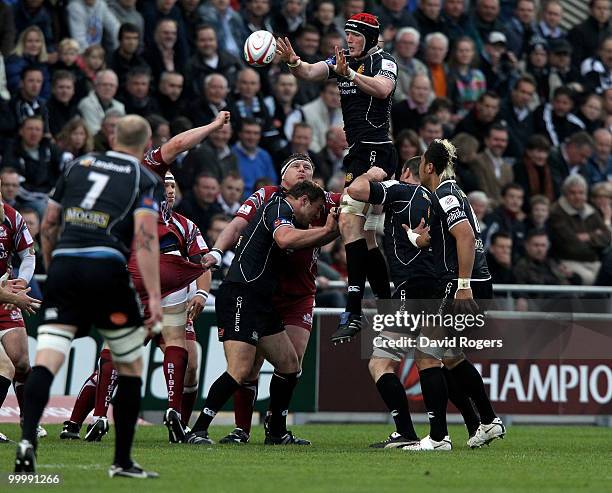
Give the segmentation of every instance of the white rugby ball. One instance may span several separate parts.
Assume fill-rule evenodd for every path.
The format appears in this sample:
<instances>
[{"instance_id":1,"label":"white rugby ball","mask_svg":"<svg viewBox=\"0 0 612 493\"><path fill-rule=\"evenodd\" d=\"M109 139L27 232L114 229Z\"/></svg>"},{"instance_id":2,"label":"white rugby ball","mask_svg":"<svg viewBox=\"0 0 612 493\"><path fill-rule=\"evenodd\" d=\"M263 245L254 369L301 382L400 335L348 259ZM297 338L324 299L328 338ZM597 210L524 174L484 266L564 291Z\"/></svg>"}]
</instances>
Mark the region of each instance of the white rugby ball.
<instances>
[{"instance_id":1,"label":"white rugby ball","mask_svg":"<svg viewBox=\"0 0 612 493\"><path fill-rule=\"evenodd\" d=\"M262 30L252 33L246 40L244 47L244 55L245 59L250 66L257 67L261 67L270 63L274 58L276 51L276 41L272 33Z\"/></svg>"}]
</instances>

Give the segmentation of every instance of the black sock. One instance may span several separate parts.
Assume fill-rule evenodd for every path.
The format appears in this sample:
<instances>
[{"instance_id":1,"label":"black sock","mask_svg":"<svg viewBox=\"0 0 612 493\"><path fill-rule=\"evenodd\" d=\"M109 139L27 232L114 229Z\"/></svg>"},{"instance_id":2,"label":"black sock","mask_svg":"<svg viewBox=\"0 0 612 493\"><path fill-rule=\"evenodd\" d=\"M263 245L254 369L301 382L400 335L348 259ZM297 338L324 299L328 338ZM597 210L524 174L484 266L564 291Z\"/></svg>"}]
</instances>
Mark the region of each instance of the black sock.
<instances>
[{"instance_id":1,"label":"black sock","mask_svg":"<svg viewBox=\"0 0 612 493\"><path fill-rule=\"evenodd\" d=\"M459 410L463 418L470 437L474 435L480 423L480 420L474 409L474 407L470 399L462 388L458 383L449 369L444 366L443 371L446 381L448 392L448 398L453 405Z\"/></svg>"},{"instance_id":2,"label":"black sock","mask_svg":"<svg viewBox=\"0 0 612 493\"><path fill-rule=\"evenodd\" d=\"M140 409L142 379L139 377L119 375L116 393L113 403L113 415L115 423L115 455L114 464L118 465L124 468L128 468L132 467L133 463L131 459L131 450L138 416Z\"/></svg>"},{"instance_id":3,"label":"black sock","mask_svg":"<svg viewBox=\"0 0 612 493\"><path fill-rule=\"evenodd\" d=\"M50 370L44 366L34 366L25 384L24 397L25 408L23 412L22 438L35 444L37 436L37 429L45 407L48 403L50 391L54 376Z\"/></svg>"},{"instance_id":4,"label":"black sock","mask_svg":"<svg viewBox=\"0 0 612 493\"><path fill-rule=\"evenodd\" d=\"M387 265L384 257L381 251L378 247L368 250L367 267L367 278L374 294L377 299L391 299L391 294Z\"/></svg>"},{"instance_id":5,"label":"black sock","mask_svg":"<svg viewBox=\"0 0 612 493\"><path fill-rule=\"evenodd\" d=\"M4 402L12 381L3 376L0 375L0 408Z\"/></svg>"},{"instance_id":6,"label":"black sock","mask_svg":"<svg viewBox=\"0 0 612 493\"><path fill-rule=\"evenodd\" d=\"M287 433L286 424L286 418L288 413L288 409L295 386L296 386L299 373L281 373L274 371L270 384L270 402L269 406L270 414L270 420L269 425L270 433L274 436L282 436Z\"/></svg>"},{"instance_id":7,"label":"black sock","mask_svg":"<svg viewBox=\"0 0 612 493\"><path fill-rule=\"evenodd\" d=\"M489 424L497 417L493 409L485 389L484 383L480 374L470 361L464 360L450 371L457 382L464 390L467 395L473 400L483 424Z\"/></svg>"},{"instance_id":8,"label":"black sock","mask_svg":"<svg viewBox=\"0 0 612 493\"><path fill-rule=\"evenodd\" d=\"M361 302L364 294L368 259L367 241L363 238L345 245L348 279L348 290L346 311L355 314L361 314Z\"/></svg>"},{"instance_id":9,"label":"black sock","mask_svg":"<svg viewBox=\"0 0 612 493\"><path fill-rule=\"evenodd\" d=\"M444 437L448 435L446 416L446 412L448 396L445 378L441 367L434 367L425 369L419 372L422 394L429 418L430 426L430 438L436 441L442 441Z\"/></svg>"},{"instance_id":10,"label":"black sock","mask_svg":"<svg viewBox=\"0 0 612 493\"><path fill-rule=\"evenodd\" d=\"M411 418L408 402L404 388L399 379L395 373L385 373L376 381L376 386L382 398L392 415L396 426L396 431L406 438L414 440L418 440Z\"/></svg>"},{"instance_id":11,"label":"black sock","mask_svg":"<svg viewBox=\"0 0 612 493\"><path fill-rule=\"evenodd\" d=\"M225 372L212 384L210 389L203 408L192 429L193 432L202 431L206 431L217 413L240 386L229 373Z\"/></svg>"}]
</instances>

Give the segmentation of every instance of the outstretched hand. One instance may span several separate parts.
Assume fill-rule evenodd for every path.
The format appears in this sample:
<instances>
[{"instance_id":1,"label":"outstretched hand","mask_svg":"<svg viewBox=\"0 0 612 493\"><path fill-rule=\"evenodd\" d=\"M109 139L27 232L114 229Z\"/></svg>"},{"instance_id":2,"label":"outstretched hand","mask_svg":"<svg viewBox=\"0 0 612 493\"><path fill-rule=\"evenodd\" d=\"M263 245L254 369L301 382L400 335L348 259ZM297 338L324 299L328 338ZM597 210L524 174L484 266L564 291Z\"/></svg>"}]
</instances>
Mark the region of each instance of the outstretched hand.
<instances>
[{"instance_id":1,"label":"outstretched hand","mask_svg":"<svg viewBox=\"0 0 612 493\"><path fill-rule=\"evenodd\" d=\"M299 58L295 52L288 38L286 37L282 38L280 36L277 40L277 45L276 52L280 58L281 61L292 65L298 62Z\"/></svg>"},{"instance_id":2,"label":"outstretched hand","mask_svg":"<svg viewBox=\"0 0 612 493\"><path fill-rule=\"evenodd\" d=\"M338 46L335 47L336 63L334 70L336 74L345 77L349 77L349 67L343 49L342 51Z\"/></svg>"},{"instance_id":3,"label":"outstretched hand","mask_svg":"<svg viewBox=\"0 0 612 493\"><path fill-rule=\"evenodd\" d=\"M230 122L230 112L228 111L220 111L217 115L214 121L218 128L222 127Z\"/></svg>"}]
</instances>

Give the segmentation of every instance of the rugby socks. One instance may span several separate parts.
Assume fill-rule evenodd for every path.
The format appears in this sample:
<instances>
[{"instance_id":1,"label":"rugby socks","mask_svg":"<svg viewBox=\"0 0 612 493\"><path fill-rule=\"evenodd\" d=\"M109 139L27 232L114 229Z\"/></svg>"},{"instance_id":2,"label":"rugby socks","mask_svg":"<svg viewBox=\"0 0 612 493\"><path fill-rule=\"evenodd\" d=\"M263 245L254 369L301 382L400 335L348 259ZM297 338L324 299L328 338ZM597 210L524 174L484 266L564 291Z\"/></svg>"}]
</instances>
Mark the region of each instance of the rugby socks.
<instances>
[{"instance_id":1,"label":"rugby socks","mask_svg":"<svg viewBox=\"0 0 612 493\"><path fill-rule=\"evenodd\" d=\"M103 349L100 353L98 364L98 383L96 390L94 414L94 418L107 416L108 408L117 385L118 375L116 370L113 365L111 354L109 349Z\"/></svg>"},{"instance_id":2,"label":"rugby socks","mask_svg":"<svg viewBox=\"0 0 612 493\"><path fill-rule=\"evenodd\" d=\"M22 435L22 439L27 440L34 445L37 440L37 429L45 407L49 401L50 390L54 377L53 373L46 366L34 366L24 387L24 401L27 405L22 407L23 414Z\"/></svg>"},{"instance_id":3,"label":"rugby socks","mask_svg":"<svg viewBox=\"0 0 612 493\"><path fill-rule=\"evenodd\" d=\"M345 245L346 252L348 280L348 290L346 311L357 315L361 315L361 304L364 293L365 287L368 257L367 241L362 238L358 240Z\"/></svg>"},{"instance_id":4,"label":"rugby socks","mask_svg":"<svg viewBox=\"0 0 612 493\"><path fill-rule=\"evenodd\" d=\"M203 408L192 430L194 432L203 431L207 430L211 422L218 412L240 386L229 373L225 372L212 384Z\"/></svg>"},{"instance_id":5,"label":"rugby socks","mask_svg":"<svg viewBox=\"0 0 612 493\"><path fill-rule=\"evenodd\" d=\"M244 382L234 394L234 409L236 426L248 434L250 434L253 413L258 391L258 379L254 379L256 380Z\"/></svg>"},{"instance_id":6,"label":"rugby socks","mask_svg":"<svg viewBox=\"0 0 612 493\"><path fill-rule=\"evenodd\" d=\"M464 360L456 366L450 371L455 378L457 382L464 390L467 395L473 400L481 419L482 424L490 424L496 417L496 416L486 392L483 380L480 374L469 360Z\"/></svg>"},{"instance_id":7,"label":"rugby socks","mask_svg":"<svg viewBox=\"0 0 612 493\"><path fill-rule=\"evenodd\" d=\"M188 358L188 353L186 349L178 346L167 346L164 353L163 367L168 393L168 408L171 408L181 413L184 388L184 381Z\"/></svg>"},{"instance_id":8,"label":"rugby socks","mask_svg":"<svg viewBox=\"0 0 612 493\"><path fill-rule=\"evenodd\" d=\"M142 382L141 377L119 375L117 391L114 401L113 415L115 424L115 453L114 464L124 468L128 468L132 467L133 463L131 459L131 449L135 432L136 425L140 409L141 395L141 388Z\"/></svg>"},{"instance_id":9,"label":"rugby socks","mask_svg":"<svg viewBox=\"0 0 612 493\"><path fill-rule=\"evenodd\" d=\"M286 422L289 404L299 376L301 372L291 373L282 373L274 371L270 384L270 395L269 412L270 416L269 427L270 434L277 437L282 437L287 433Z\"/></svg>"},{"instance_id":10,"label":"rugby socks","mask_svg":"<svg viewBox=\"0 0 612 493\"><path fill-rule=\"evenodd\" d=\"M406 438L417 441L418 437L414 429L410 414L408 402L404 388L399 379L395 373L385 373L380 377L376 383L378 391L390 412L394 420L396 427L396 431Z\"/></svg>"},{"instance_id":11,"label":"rugby socks","mask_svg":"<svg viewBox=\"0 0 612 493\"><path fill-rule=\"evenodd\" d=\"M192 386L185 386L183 392L182 403L180 412L181 416L181 421L184 426L188 426L189 421L194 408L197 397L198 383Z\"/></svg>"},{"instance_id":12,"label":"rugby socks","mask_svg":"<svg viewBox=\"0 0 612 493\"><path fill-rule=\"evenodd\" d=\"M460 412L463 418L470 437L474 435L480 424L480 420L474 409L473 405L470 399L458 383L449 369L444 366L443 371L447 386L448 392L448 397L450 401Z\"/></svg>"},{"instance_id":13,"label":"rugby socks","mask_svg":"<svg viewBox=\"0 0 612 493\"><path fill-rule=\"evenodd\" d=\"M441 367L433 367L419 371L422 393L430 424L430 438L436 441L442 441L448 434L446 415L448 396L445 378Z\"/></svg>"},{"instance_id":14,"label":"rugby socks","mask_svg":"<svg viewBox=\"0 0 612 493\"><path fill-rule=\"evenodd\" d=\"M384 257L381 251L377 246L375 248L368 250L367 267L367 278L370 283L371 288L376 298L380 300L385 299L391 299L391 293L387 265Z\"/></svg>"},{"instance_id":15,"label":"rugby socks","mask_svg":"<svg viewBox=\"0 0 612 493\"><path fill-rule=\"evenodd\" d=\"M19 372L15 372L13 381L13 385L16 397L20 410L20 417L22 417L24 412L24 398L25 384L31 372L29 369L26 373Z\"/></svg>"},{"instance_id":16,"label":"rugby socks","mask_svg":"<svg viewBox=\"0 0 612 493\"><path fill-rule=\"evenodd\" d=\"M11 384L11 380L5 377L0 375L0 408L2 405L6 397Z\"/></svg>"},{"instance_id":17,"label":"rugby socks","mask_svg":"<svg viewBox=\"0 0 612 493\"><path fill-rule=\"evenodd\" d=\"M95 370L84 383L77 397L70 417L70 421L82 425L89 413L94 409L98 376L97 370Z\"/></svg>"}]
</instances>

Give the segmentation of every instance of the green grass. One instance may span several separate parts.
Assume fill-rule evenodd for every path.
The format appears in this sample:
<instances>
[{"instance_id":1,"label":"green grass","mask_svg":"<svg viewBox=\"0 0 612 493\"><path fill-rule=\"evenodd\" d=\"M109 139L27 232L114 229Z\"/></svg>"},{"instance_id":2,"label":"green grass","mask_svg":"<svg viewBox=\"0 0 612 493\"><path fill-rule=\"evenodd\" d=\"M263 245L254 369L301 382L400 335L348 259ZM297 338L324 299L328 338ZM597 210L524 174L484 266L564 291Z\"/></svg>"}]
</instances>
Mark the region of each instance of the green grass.
<instances>
[{"instance_id":1,"label":"green grass","mask_svg":"<svg viewBox=\"0 0 612 493\"><path fill-rule=\"evenodd\" d=\"M470 450L465 446L466 433L461 426L450 427L455 449L449 453L413 453L396 450L376 450L366 448L369 443L382 439L389 433L391 427L382 425L309 425L293 427L296 434L312 440L312 447L262 447L263 433L259 427L254 430L253 443L245 446L219 445L204 447L167 444L165 429L159 426L138 428L133 458L144 466L160 473L159 480L143 481L107 478L107 468L112 457L113 441L109 436L101 443L65 442L58 439L59 426L47 426L50 436L41 441L39 452L39 473L61 473L64 481L62 486L13 487L9 490L5 482L0 485L0 491L58 490L80 492L148 492L180 493L184 491L282 493L307 492L439 492L585 492L612 492L612 429L591 427L567 427L517 426L509 428L508 437L480 450ZM14 445L0 445L0 472L11 471L14 458ZM219 440L230 427L212 427L211 438ZM18 434L17 425L2 425L2 431L14 439ZM425 427L419 426L417 432L426 434Z\"/></svg>"}]
</instances>

